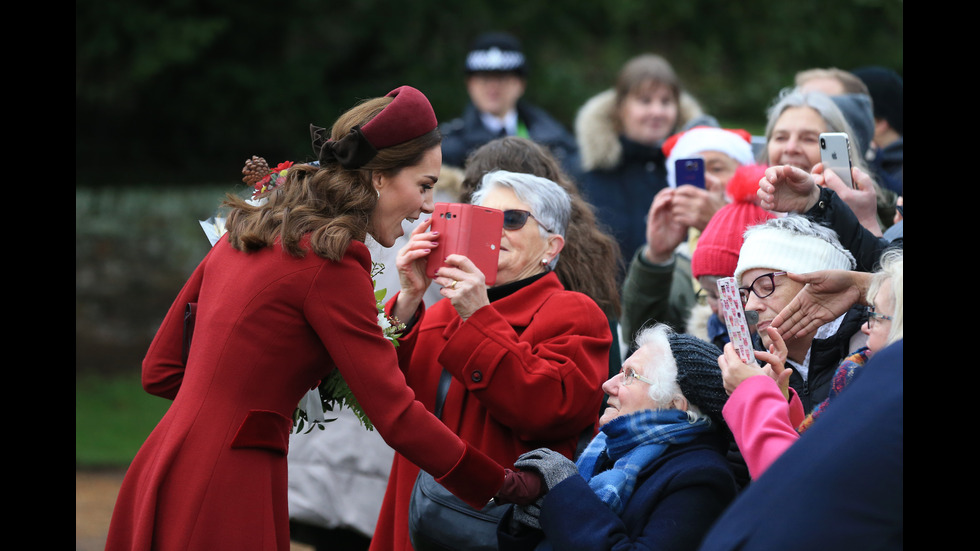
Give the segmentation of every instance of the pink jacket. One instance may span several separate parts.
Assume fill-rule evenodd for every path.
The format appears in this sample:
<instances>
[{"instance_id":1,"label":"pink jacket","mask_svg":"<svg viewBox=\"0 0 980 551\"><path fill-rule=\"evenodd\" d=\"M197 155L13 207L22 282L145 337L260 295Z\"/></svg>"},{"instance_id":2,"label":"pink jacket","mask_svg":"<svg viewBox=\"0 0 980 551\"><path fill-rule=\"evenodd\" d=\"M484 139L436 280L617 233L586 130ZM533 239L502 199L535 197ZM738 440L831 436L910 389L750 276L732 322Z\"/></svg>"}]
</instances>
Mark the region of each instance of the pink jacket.
<instances>
[{"instance_id":1,"label":"pink jacket","mask_svg":"<svg viewBox=\"0 0 980 551\"><path fill-rule=\"evenodd\" d=\"M734 436L739 449L747 465L752 478L756 479L791 445L800 437L795 429L803 420L805 415L802 403L794 390L790 388L790 399L788 404L775 381L768 376L753 376L743 381L730 396L723 409L723 416Z\"/></svg>"}]
</instances>

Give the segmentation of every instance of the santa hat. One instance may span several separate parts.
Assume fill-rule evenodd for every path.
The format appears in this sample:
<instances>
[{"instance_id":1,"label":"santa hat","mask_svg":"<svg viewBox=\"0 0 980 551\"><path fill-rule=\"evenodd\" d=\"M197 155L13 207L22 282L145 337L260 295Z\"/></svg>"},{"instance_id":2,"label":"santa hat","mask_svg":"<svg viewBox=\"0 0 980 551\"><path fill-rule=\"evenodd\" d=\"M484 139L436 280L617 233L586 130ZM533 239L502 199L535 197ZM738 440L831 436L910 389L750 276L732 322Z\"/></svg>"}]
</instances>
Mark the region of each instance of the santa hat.
<instances>
[{"instance_id":1,"label":"santa hat","mask_svg":"<svg viewBox=\"0 0 980 551\"><path fill-rule=\"evenodd\" d=\"M695 157L704 151L718 151L726 154L736 161L739 165L745 165L753 163L753 158L751 146L751 136L747 131L740 129L726 129L704 126L698 126L686 131L672 136L664 142L662 149L667 159L668 184L672 187L676 187L675 161L686 158Z\"/></svg>"}]
</instances>

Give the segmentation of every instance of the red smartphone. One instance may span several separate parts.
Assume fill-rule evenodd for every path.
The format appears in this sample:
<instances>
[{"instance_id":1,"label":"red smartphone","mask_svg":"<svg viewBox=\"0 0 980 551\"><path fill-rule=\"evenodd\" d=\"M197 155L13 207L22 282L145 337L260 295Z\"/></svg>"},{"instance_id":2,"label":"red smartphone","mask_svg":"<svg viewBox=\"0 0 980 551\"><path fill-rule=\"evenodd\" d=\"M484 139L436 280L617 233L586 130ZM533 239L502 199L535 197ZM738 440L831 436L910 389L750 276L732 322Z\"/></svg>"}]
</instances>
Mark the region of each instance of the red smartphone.
<instances>
[{"instance_id":1,"label":"red smartphone","mask_svg":"<svg viewBox=\"0 0 980 551\"><path fill-rule=\"evenodd\" d=\"M436 277L436 270L447 265L442 261L451 254L460 254L470 259L484 275L487 286L493 285L496 281L498 261L504 216L502 210L461 203L435 203L430 231L439 231L439 246L428 257L426 268L426 275L431 278Z\"/></svg>"},{"instance_id":2,"label":"red smartphone","mask_svg":"<svg viewBox=\"0 0 980 551\"><path fill-rule=\"evenodd\" d=\"M705 167L703 158L683 158L675 161L675 179L677 187L684 185L691 185L705 190Z\"/></svg>"}]
</instances>

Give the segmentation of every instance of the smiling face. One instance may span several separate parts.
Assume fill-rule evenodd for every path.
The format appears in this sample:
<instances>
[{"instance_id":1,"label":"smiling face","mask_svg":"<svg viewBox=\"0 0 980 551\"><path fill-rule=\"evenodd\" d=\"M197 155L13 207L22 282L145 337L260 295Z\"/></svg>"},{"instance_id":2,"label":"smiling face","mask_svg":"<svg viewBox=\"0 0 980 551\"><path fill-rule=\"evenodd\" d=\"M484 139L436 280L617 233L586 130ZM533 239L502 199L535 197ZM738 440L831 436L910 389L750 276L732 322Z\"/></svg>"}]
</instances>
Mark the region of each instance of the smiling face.
<instances>
[{"instance_id":1,"label":"smiling face","mask_svg":"<svg viewBox=\"0 0 980 551\"><path fill-rule=\"evenodd\" d=\"M542 238L539 224L534 217L528 217L524 226L516 230L502 230L502 234L498 262L497 286L520 280L545 271L546 264L542 260L550 260L559 253L564 241L560 236L549 234ZM488 192L481 202L482 206L503 210L524 210L535 214L531 207L519 199L511 189L506 187L496 187Z\"/></svg>"},{"instance_id":2,"label":"smiling face","mask_svg":"<svg viewBox=\"0 0 980 551\"><path fill-rule=\"evenodd\" d=\"M809 107L790 107L784 110L777 120L773 128L772 134L767 144L767 148L770 165L792 165L809 172L816 163L820 162L819 134L827 131L826 123L817 111Z\"/></svg>"},{"instance_id":3,"label":"smiling face","mask_svg":"<svg viewBox=\"0 0 980 551\"><path fill-rule=\"evenodd\" d=\"M781 310L792 301L802 288L803 284L795 281L784 275L773 278L774 288L773 293L764 298L759 298L754 292L750 292L745 308L745 312L754 311L759 314L757 329L762 340L767 348L772 344L771 340L766 329ZM740 287L749 287L755 280L761 276L778 270L767 268L758 268L745 271L742 275ZM786 346L790 346L795 339L786 336ZM755 290L761 290L763 286L761 283L755 286Z\"/></svg>"},{"instance_id":4,"label":"smiling face","mask_svg":"<svg viewBox=\"0 0 980 551\"><path fill-rule=\"evenodd\" d=\"M649 394L650 384L635 378L630 385L624 385L624 372L628 369L632 369L639 375L649 377L643 369L653 364L653 359L659 356L659 350L654 348L658 345L649 343L641 347L628 358L624 363L621 371L602 385L602 389L609 397L606 408L600 417L599 424L603 425L622 415L627 415L644 410L652 410L661 407Z\"/></svg>"},{"instance_id":5,"label":"smiling face","mask_svg":"<svg viewBox=\"0 0 980 551\"><path fill-rule=\"evenodd\" d=\"M369 233L384 247L392 247L398 237L403 236L402 222L406 220L413 221L419 218L421 213L433 213L433 188L439 176L442 160L441 146L437 146L428 150L417 164L403 168L393 173L375 171L372 176L372 183L380 194L377 204L371 217Z\"/></svg>"},{"instance_id":6,"label":"smiling face","mask_svg":"<svg viewBox=\"0 0 980 551\"><path fill-rule=\"evenodd\" d=\"M665 140L669 136L677 122L678 116L678 102L671 87L651 82L624 96L619 107L619 118L624 136L636 142L647 145L654 145Z\"/></svg>"}]
</instances>

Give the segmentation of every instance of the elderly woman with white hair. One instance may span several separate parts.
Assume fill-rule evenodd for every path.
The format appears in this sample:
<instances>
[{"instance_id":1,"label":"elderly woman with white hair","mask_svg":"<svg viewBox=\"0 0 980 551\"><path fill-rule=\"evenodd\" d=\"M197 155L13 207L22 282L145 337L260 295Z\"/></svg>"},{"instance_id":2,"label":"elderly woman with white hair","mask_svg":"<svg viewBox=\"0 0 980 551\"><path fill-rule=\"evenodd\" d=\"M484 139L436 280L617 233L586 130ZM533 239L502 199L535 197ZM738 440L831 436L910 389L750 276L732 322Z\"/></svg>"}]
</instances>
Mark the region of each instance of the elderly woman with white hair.
<instances>
[{"instance_id":1,"label":"elderly woman with white hair","mask_svg":"<svg viewBox=\"0 0 980 551\"><path fill-rule=\"evenodd\" d=\"M720 414L726 398L717 364L717 347L687 334L674 333L668 326L661 324L641 330L637 338L638 350L625 361L621 372L602 385L609 397L608 406L600 418L601 430L575 463L549 449L539 449L523 455L514 465L522 469L540 471L549 491L533 505L515 505L498 526L498 543L501 550L532 549L620 549L696 549L704 534L737 493L735 482L724 455L730 435Z\"/></svg>"},{"instance_id":2,"label":"elderly woman with white hair","mask_svg":"<svg viewBox=\"0 0 980 551\"><path fill-rule=\"evenodd\" d=\"M873 274L840 271L821 273L857 289L868 288L865 295L869 316L861 330L868 336L867 344L846 358L836 369L828 398L819 404L810 414L803 418L803 409L797 395L786 386L782 359L779 354L756 352L757 358L768 363L763 369L741 362L731 345L726 345L725 353L718 358L726 389L732 393L722 412L733 433L753 478L757 478L827 410L869 359L880 350L903 338L904 300L904 262L902 249L892 249L883 254L880 269ZM770 329L770 335L779 350L780 334L774 329Z\"/></svg>"},{"instance_id":3,"label":"elderly woman with white hair","mask_svg":"<svg viewBox=\"0 0 980 551\"><path fill-rule=\"evenodd\" d=\"M472 203L505 211L496 282L488 289L483 273L465 256L450 254L435 279L445 298L426 309L421 298L431 282L425 275L427 255L440 253L438 236L430 230L430 220L417 227L396 260L402 289L388 304L389 312L408 324L397 351L405 378L423 404L435 411L441 379L448 382L441 414L442 421L459 436L505 466L512 464L521 454L545 445L571 458L582 433L592 434L603 395L600 388L609 371L608 359L612 337L608 320L597 304L586 295L565 290L552 268L559 262L571 211L570 197L558 184L546 178L504 171L489 172L472 198ZM420 469L396 453L372 549L412 549L407 521L411 491Z\"/></svg>"}]
</instances>

